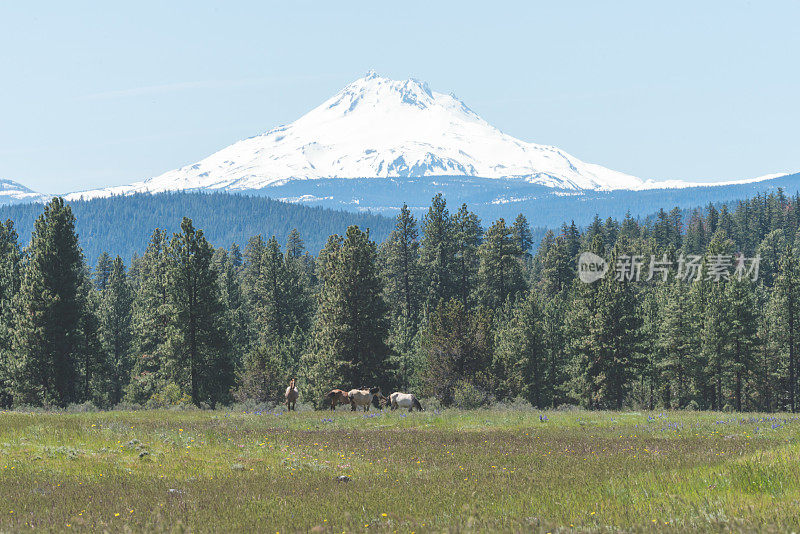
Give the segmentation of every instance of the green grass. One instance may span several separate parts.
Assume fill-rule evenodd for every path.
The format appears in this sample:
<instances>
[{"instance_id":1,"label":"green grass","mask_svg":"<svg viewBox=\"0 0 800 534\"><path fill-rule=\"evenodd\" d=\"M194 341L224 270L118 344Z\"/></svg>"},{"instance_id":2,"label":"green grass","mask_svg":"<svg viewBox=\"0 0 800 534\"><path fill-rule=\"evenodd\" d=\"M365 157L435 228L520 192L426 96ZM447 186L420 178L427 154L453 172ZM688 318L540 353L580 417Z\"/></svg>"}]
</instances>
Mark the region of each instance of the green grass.
<instances>
[{"instance_id":1,"label":"green grass","mask_svg":"<svg viewBox=\"0 0 800 534\"><path fill-rule=\"evenodd\" d=\"M192 531L196 532L509 531L527 532L646 531L791 531L800 529L800 418L793 415L691 413L482 411L367 414L341 410L334 413L303 411L287 414L184 411L112 412L81 414L0 413L0 531ZM348 483L334 482L340 474L352 477Z\"/></svg>"}]
</instances>

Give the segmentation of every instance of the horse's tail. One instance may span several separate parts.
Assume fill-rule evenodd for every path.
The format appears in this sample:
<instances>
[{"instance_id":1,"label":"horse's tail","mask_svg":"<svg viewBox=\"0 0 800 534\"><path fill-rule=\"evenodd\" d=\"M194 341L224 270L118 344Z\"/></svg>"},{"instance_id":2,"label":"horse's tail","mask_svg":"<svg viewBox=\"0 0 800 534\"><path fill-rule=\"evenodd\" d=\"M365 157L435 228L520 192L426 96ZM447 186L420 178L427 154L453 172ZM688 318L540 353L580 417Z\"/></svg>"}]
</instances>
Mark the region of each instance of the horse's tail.
<instances>
[{"instance_id":1,"label":"horse's tail","mask_svg":"<svg viewBox=\"0 0 800 534\"><path fill-rule=\"evenodd\" d=\"M416 397L412 395L412 400L413 406L419 410L419 411L423 411L423 409L420 403Z\"/></svg>"}]
</instances>

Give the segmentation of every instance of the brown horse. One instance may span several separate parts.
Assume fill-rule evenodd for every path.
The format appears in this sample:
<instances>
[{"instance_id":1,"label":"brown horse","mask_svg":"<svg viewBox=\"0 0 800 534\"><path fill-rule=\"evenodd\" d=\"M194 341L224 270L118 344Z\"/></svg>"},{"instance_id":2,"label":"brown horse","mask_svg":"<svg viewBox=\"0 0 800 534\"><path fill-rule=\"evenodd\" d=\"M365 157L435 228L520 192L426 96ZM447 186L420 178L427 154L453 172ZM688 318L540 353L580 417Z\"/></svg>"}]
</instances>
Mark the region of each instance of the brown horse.
<instances>
[{"instance_id":1,"label":"brown horse","mask_svg":"<svg viewBox=\"0 0 800 534\"><path fill-rule=\"evenodd\" d=\"M330 405L331 411L335 410L336 406L339 405L349 404L350 400L347 392L339 389L335 389L326 394L325 399L325 403Z\"/></svg>"},{"instance_id":2,"label":"brown horse","mask_svg":"<svg viewBox=\"0 0 800 534\"><path fill-rule=\"evenodd\" d=\"M294 378L290 382L290 383L286 390L285 394L287 409L288 411L296 410L296 402L299 396L299 391L296 386L296 382Z\"/></svg>"}]
</instances>

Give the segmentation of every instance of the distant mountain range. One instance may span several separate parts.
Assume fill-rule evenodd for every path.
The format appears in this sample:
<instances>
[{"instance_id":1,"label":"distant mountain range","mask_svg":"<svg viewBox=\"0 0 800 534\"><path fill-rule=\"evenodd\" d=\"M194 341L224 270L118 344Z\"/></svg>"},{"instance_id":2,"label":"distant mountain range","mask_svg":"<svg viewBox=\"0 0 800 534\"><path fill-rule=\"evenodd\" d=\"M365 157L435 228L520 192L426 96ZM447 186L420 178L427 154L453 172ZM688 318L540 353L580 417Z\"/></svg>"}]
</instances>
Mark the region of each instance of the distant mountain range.
<instances>
[{"instance_id":1,"label":"distant mountain range","mask_svg":"<svg viewBox=\"0 0 800 534\"><path fill-rule=\"evenodd\" d=\"M791 194L800 189L800 175L770 175L752 179L710 184L646 180L582 161L556 147L525 142L505 134L485 121L456 97L432 91L425 83L411 79L397 82L370 72L292 123L233 144L196 163L136 183L68 194L66 198L72 201L141 194L172 192L237 193L249 196L265 196L285 202L393 216L405 201L419 213L425 210L434 194L442 192L452 207L465 202L486 220L524 213L534 226L553 226L571 218L582 224L594 215L619 216L629 210L635 215L646 215L661 207L690 207L709 202L730 201L781 187ZM49 197L9 180L0 181L0 204L39 202Z\"/></svg>"},{"instance_id":2,"label":"distant mountain range","mask_svg":"<svg viewBox=\"0 0 800 534\"><path fill-rule=\"evenodd\" d=\"M43 202L50 198L48 195L36 192L14 181L5 179L0 179L0 205L14 204L36 202Z\"/></svg>"}]
</instances>

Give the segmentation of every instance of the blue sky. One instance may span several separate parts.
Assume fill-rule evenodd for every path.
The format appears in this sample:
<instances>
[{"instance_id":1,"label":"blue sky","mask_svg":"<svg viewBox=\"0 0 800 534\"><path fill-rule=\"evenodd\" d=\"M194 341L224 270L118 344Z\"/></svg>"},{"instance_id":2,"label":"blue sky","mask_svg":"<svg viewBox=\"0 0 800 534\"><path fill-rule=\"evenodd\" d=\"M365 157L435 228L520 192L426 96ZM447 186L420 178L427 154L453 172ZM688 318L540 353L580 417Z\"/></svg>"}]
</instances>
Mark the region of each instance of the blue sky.
<instances>
[{"instance_id":1,"label":"blue sky","mask_svg":"<svg viewBox=\"0 0 800 534\"><path fill-rule=\"evenodd\" d=\"M724 180L800 169L800 53L800 2L586 2L415 2L191 2L0 2L0 178L13 179L39 191L58 193L135 181L193 162L233 142L295 119L371 68L388 78L420 78L440 92L453 92L494 126L526 141L556 145L579 158L648 179Z\"/></svg>"}]
</instances>

